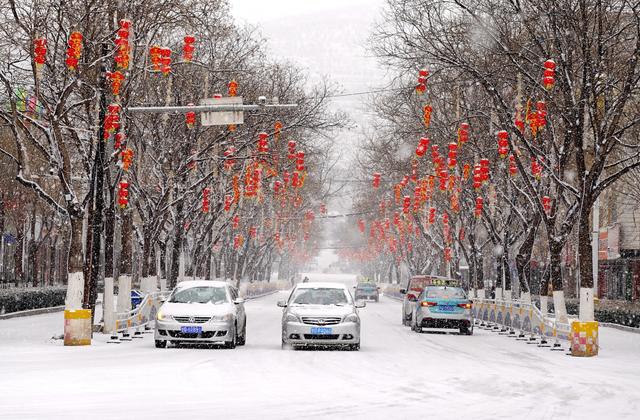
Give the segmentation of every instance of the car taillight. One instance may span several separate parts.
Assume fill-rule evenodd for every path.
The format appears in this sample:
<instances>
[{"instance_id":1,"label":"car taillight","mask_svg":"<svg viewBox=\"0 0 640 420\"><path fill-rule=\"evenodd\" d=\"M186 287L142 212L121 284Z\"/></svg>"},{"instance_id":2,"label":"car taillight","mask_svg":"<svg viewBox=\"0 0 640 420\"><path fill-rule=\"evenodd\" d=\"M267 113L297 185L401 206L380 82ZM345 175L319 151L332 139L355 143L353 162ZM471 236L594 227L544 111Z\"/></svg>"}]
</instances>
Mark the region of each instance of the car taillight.
<instances>
[{"instance_id":1,"label":"car taillight","mask_svg":"<svg viewBox=\"0 0 640 420\"><path fill-rule=\"evenodd\" d=\"M456 306L466 309L470 309L472 308L472 304L470 303L460 303Z\"/></svg>"},{"instance_id":2,"label":"car taillight","mask_svg":"<svg viewBox=\"0 0 640 420\"><path fill-rule=\"evenodd\" d=\"M437 306L437 302L423 301L421 302L421 306L425 307L436 306Z\"/></svg>"}]
</instances>

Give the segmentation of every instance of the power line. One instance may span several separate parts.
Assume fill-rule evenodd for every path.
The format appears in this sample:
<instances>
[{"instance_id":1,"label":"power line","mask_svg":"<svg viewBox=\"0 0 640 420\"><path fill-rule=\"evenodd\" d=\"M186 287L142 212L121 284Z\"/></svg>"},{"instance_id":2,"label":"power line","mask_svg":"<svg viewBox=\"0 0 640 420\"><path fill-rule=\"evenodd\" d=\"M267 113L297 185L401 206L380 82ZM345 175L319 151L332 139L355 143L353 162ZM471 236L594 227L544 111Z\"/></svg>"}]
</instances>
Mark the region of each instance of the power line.
<instances>
[{"instance_id":1,"label":"power line","mask_svg":"<svg viewBox=\"0 0 640 420\"><path fill-rule=\"evenodd\" d=\"M384 89L367 91L357 92L338 94L327 96L327 98L334 98L343 97L356 96L372 94L376 93L380 93L398 91L407 90L407 88L402 87L404 88L396 88Z\"/></svg>"}]
</instances>

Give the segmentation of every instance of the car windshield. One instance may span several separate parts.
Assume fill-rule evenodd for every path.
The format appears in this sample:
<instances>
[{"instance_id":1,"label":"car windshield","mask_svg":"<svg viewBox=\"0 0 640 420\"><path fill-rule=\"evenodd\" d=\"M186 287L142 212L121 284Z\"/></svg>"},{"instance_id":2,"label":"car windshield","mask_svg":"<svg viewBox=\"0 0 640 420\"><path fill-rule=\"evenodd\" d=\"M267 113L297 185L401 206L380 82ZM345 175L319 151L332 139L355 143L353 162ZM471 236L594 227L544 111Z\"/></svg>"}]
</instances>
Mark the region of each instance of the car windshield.
<instances>
[{"instance_id":1,"label":"car windshield","mask_svg":"<svg viewBox=\"0 0 640 420\"><path fill-rule=\"evenodd\" d=\"M373 290L377 287L373 284L361 284L357 285L358 290L359 289L369 290Z\"/></svg>"},{"instance_id":2,"label":"car windshield","mask_svg":"<svg viewBox=\"0 0 640 420\"><path fill-rule=\"evenodd\" d=\"M228 301L226 290L224 287L200 286L202 287L193 287L182 289L177 289L172 295L169 302L178 303L199 303L203 304L207 303L220 304Z\"/></svg>"},{"instance_id":3,"label":"car windshield","mask_svg":"<svg viewBox=\"0 0 640 420\"><path fill-rule=\"evenodd\" d=\"M335 288L298 288L291 298L291 304L305 305L309 304L318 305L344 305L350 302L347 295L343 289Z\"/></svg>"},{"instance_id":4,"label":"car windshield","mask_svg":"<svg viewBox=\"0 0 640 420\"><path fill-rule=\"evenodd\" d=\"M463 299L467 297L464 290L458 287L436 286L428 286L425 291L425 298L450 299Z\"/></svg>"}]
</instances>

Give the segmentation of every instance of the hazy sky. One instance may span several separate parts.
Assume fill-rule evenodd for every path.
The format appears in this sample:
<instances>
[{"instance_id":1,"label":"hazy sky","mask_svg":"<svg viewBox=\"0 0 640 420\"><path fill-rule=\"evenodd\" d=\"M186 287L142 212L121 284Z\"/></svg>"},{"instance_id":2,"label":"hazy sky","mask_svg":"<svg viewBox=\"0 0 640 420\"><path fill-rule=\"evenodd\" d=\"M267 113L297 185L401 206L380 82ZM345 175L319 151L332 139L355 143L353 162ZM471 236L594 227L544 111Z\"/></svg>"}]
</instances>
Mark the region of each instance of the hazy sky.
<instances>
[{"instance_id":1,"label":"hazy sky","mask_svg":"<svg viewBox=\"0 0 640 420\"><path fill-rule=\"evenodd\" d=\"M270 53L277 58L287 60L304 69L310 75L310 84L326 78L339 85L343 93L365 92L383 85L383 74L376 61L367 50L367 41L374 22L379 16L383 0L230 0L233 15L238 23L256 25L267 40ZM355 125L354 129L336 132L336 152L340 160L339 166L347 172L356 149L353 145L357 143L361 130L366 127L368 120L366 95L336 97L330 104L333 109L347 112ZM347 190L344 195L327 204L330 213L341 213L349 210L352 204ZM325 250L320 254L319 263L322 268L337 259L333 251Z\"/></svg>"}]
</instances>

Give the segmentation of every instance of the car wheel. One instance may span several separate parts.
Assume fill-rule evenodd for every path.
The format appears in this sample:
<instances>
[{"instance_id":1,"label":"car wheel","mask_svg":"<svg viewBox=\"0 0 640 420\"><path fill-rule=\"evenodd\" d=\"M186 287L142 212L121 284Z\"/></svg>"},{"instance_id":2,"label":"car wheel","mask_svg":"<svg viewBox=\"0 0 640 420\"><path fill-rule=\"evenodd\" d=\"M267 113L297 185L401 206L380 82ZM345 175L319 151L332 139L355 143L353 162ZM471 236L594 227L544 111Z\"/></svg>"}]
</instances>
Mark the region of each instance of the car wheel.
<instances>
[{"instance_id":1,"label":"car wheel","mask_svg":"<svg viewBox=\"0 0 640 420\"><path fill-rule=\"evenodd\" d=\"M246 344L246 319L243 326L242 335L237 338L237 344L238 346L242 346Z\"/></svg>"},{"instance_id":2,"label":"car wheel","mask_svg":"<svg viewBox=\"0 0 640 420\"><path fill-rule=\"evenodd\" d=\"M167 341L163 340L155 340L155 347L158 348L166 348L167 344Z\"/></svg>"},{"instance_id":3,"label":"car wheel","mask_svg":"<svg viewBox=\"0 0 640 420\"><path fill-rule=\"evenodd\" d=\"M237 344L237 338L236 333L237 329L234 325L234 328L231 334L230 333L231 339L231 341L225 341L225 347L229 349L235 349Z\"/></svg>"},{"instance_id":4,"label":"car wheel","mask_svg":"<svg viewBox=\"0 0 640 420\"><path fill-rule=\"evenodd\" d=\"M473 325L470 329L468 326L464 326L460 327L460 334L463 335L473 335Z\"/></svg>"}]
</instances>

